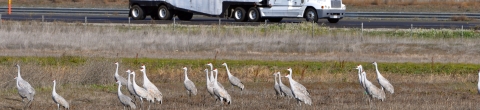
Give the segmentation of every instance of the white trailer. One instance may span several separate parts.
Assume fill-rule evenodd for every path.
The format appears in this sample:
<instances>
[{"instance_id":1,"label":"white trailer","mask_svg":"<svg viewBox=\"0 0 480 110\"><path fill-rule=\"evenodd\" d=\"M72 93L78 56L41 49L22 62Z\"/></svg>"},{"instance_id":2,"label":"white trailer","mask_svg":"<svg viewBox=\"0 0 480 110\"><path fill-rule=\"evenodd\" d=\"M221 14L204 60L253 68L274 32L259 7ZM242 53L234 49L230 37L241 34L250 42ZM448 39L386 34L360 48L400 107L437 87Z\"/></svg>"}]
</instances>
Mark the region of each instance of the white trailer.
<instances>
[{"instance_id":1,"label":"white trailer","mask_svg":"<svg viewBox=\"0 0 480 110\"><path fill-rule=\"evenodd\" d=\"M306 18L306 20L310 22L312 21L317 22L318 19L327 19L331 23L336 23L343 18L346 8L342 1L343 0L129 0L130 11L129 16L136 20L143 20L148 14L152 19L159 20L171 20L175 15L181 20L191 20L194 13L204 15L225 18L232 18L236 21L243 22L248 21L255 22L268 20L272 22L279 22L284 18Z\"/></svg>"}]
</instances>

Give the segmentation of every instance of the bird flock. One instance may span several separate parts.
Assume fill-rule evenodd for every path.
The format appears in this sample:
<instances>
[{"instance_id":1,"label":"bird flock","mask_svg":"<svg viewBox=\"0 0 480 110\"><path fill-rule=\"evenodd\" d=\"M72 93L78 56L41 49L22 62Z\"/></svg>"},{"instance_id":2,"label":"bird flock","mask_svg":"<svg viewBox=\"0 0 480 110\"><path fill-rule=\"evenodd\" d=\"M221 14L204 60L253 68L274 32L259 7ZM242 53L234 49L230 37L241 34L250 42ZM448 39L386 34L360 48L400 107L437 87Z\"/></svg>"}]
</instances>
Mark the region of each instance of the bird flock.
<instances>
[{"instance_id":1,"label":"bird flock","mask_svg":"<svg viewBox=\"0 0 480 110\"><path fill-rule=\"evenodd\" d=\"M145 65L141 65L140 72L142 72L143 80L143 85L139 86L136 81L136 73L130 69L126 70L127 78L125 78L119 75L119 63L115 62L116 68L114 75L114 78L118 87L117 95L120 102L124 108L135 109L138 107L143 108L143 100L149 101L148 108L150 110L150 105L163 104L163 96L159 89L148 79ZM311 96L306 87L293 79L292 68L285 69L290 72L283 77L280 72L273 73L274 79L274 90L278 100L279 97L293 98L297 101L298 105L304 104L309 105L313 104ZM378 82L380 87L375 86L372 82L367 79L366 74L361 64L357 66L359 83L365 93L369 96L369 100L374 99L385 101L387 92L391 94L394 94L394 89L391 83L379 73L377 62L373 62ZM221 83L218 82L218 70L214 68L212 63L205 64L211 69L206 68L204 71L206 75L205 77L206 81L206 90L216 101L222 104L232 104L233 100L231 96ZM25 104L24 108L29 107L34 98L35 91L31 85L20 76L20 65L16 65L18 72L18 76L14 78L16 81L16 85L19 94ZM191 97L196 96L198 92L194 82L188 78L188 68L183 66L184 74L184 85L188 96ZM68 109L70 108L69 103L60 95L55 91L56 82L54 79L53 81L52 99L57 105L57 110L61 107ZM240 79L232 75L226 63L223 63L222 66L225 66L229 81L233 90L235 86L241 91L245 91L245 87ZM130 95L124 95L121 91L122 86L126 86L126 87ZM285 85L282 81L282 78L287 78L289 86ZM479 95L480 93L480 81L478 85ZM140 104L136 103L137 97L140 101ZM480 69L479 71L479 81L480 79ZM24 101L26 97L27 102Z\"/></svg>"}]
</instances>

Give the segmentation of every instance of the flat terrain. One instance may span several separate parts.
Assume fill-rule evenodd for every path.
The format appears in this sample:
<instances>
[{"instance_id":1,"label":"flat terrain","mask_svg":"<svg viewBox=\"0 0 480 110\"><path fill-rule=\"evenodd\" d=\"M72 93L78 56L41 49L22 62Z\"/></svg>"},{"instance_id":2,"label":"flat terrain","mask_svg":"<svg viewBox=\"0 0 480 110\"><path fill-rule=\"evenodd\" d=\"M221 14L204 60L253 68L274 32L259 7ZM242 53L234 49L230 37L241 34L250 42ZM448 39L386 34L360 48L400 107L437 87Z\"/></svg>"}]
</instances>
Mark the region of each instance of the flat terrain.
<instances>
[{"instance_id":1,"label":"flat terrain","mask_svg":"<svg viewBox=\"0 0 480 110\"><path fill-rule=\"evenodd\" d=\"M463 13L478 13L480 9L480 4L479 0L343 0L343 2L347 7L347 12L439 12L446 13L450 12ZM17 7L53 7L76 8L119 8L128 9L128 0L14 0L12 6ZM0 1L0 6L7 6L8 0Z\"/></svg>"}]
</instances>

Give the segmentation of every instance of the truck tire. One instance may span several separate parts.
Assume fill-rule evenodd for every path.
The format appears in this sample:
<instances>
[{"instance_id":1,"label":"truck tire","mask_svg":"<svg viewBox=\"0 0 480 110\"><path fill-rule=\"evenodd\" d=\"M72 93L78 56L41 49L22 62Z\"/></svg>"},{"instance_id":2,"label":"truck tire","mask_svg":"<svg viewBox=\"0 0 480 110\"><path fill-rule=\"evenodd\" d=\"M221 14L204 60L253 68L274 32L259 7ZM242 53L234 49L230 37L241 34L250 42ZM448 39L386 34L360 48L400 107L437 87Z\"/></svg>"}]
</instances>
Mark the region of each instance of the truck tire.
<instances>
[{"instance_id":1,"label":"truck tire","mask_svg":"<svg viewBox=\"0 0 480 110\"><path fill-rule=\"evenodd\" d=\"M317 22L318 20L318 15L315 9L313 8L307 8L306 12L305 10L305 15L304 16L306 19L306 21L311 22Z\"/></svg>"},{"instance_id":2,"label":"truck tire","mask_svg":"<svg viewBox=\"0 0 480 110\"><path fill-rule=\"evenodd\" d=\"M180 11L177 11L177 17L181 20L186 20L187 21L192 19L193 15L193 13Z\"/></svg>"},{"instance_id":3,"label":"truck tire","mask_svg":"<svg viewBox=\"0 0 480 110\"><path fill-rule=\"evenodd\" d=\"M141 7L137 5L134 5L130 10L131 15L134 20L144 20L146 16L143 11Z\"/></svg>"},{"instance_id":4,"label":"truck tire","mask_svg":"<svg viewBox=\"0 0 480 110\"><path fill-rule=\"evenodd\" d=\"M235 21L240 22L244 22L248 20L247 18L246 20L246 13L245 9L241 7L236 7L238 8L235 8L233 15Z\"/></svg>"},{"instance_id":5,"label":"truck tire","mask_svg":"<svg viewBox=\"0 0 480 110\"><path fill-rule=\"evenodd\" d=\"M164 5L163 5L159 7L157 13L154 15L157 15L158 19L163 20L170 20L174 17L173 16L172 10L170 10Z\"/></svg>"},{"instance_id":6,"label":"truck tire","mask_svg":"<svg viewBox=\"0 0 480 110\"><path fill-rule=\"evenodd\" d=\"M331 23L336 23L341 19L326 19Z\"/></svg>"},{"instance_id":7,"label":"truck tire","mask_svg":"<svg viewBox=\"0 0 480 110\"><path fill-rule=\"evenodd\" d=\"M268 21L273 22L279 22L284 18L268 18Z\"/></svg>"},{"instance_id":8,"label":"truck tire","mask_svg":"<svg viewBox=\"0 0 480 110\"><path fill-rule=\"evenodd\" d=\"M261 17L259 11L256 7L251 7L248 12L248 21L252 22L256 22L260 21Z\"/></svg>"}]
</instances>

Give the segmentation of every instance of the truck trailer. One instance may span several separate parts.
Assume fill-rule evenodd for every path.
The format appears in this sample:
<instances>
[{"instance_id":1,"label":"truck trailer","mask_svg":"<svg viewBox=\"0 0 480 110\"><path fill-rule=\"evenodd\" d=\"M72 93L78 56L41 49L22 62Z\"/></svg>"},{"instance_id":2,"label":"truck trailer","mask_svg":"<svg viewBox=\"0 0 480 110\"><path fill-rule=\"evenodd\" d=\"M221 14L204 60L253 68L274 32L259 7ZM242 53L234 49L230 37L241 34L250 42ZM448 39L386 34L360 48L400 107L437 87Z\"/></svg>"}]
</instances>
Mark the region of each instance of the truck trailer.
<instances>
[{"instance_id":1,"label":"truck trailer","mask_svg":"<svg viewBox=\"0 0 480 110\"><path fill-rule=\"evenodd\" d=\"M135 20L142 20L149 16L155 20L172 20L172 18L176 16L181 20L191 20L194 14L206 15L207 16L225 18L232 18L238 22L255 22L267 20L273 22L279 22L284 18L304 18L310 22L316 22L320 19L326 19L331 23L336 23L344 17L346 7L342 2L342 0L129 0L129 9L130 7L129 17L131 17Z\"/></svg>"}]
</instances>

